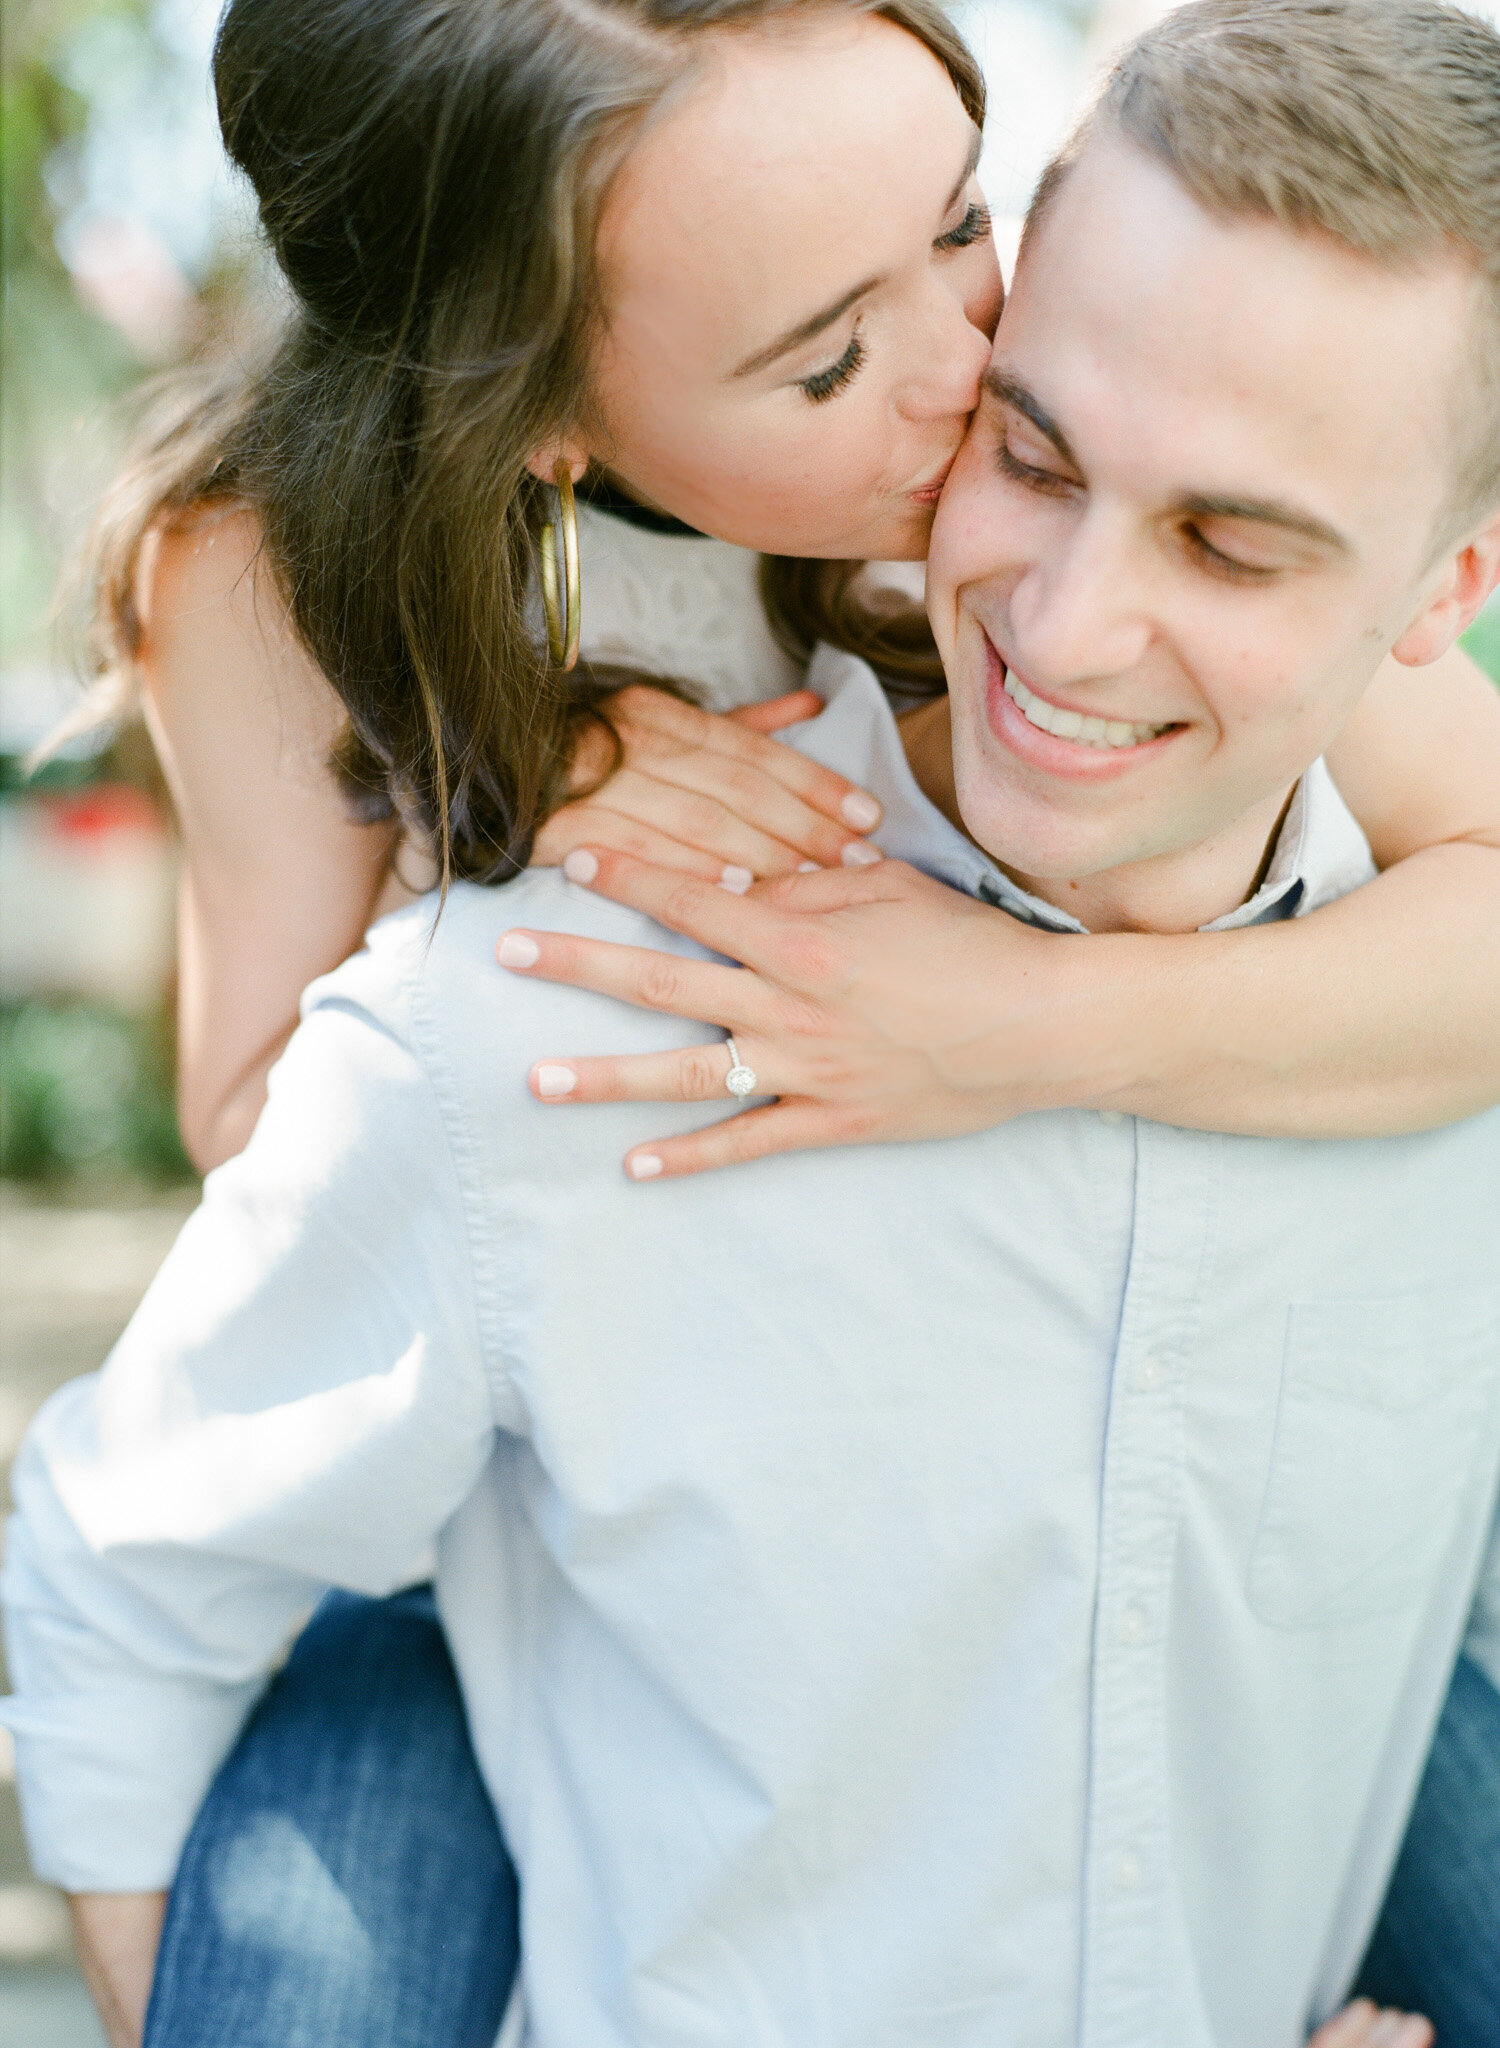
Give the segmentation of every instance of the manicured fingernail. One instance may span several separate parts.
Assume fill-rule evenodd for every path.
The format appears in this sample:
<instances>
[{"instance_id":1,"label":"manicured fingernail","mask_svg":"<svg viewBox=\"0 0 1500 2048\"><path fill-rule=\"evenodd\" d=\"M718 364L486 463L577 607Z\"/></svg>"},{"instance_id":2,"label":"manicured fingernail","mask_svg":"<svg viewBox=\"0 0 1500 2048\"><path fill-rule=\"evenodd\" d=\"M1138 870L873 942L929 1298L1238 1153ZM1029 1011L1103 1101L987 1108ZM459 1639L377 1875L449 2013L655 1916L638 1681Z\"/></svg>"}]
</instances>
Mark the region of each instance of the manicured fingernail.
<instances>
[{"instance_id":1,"label":"manicured fingernail","mask_svg":"<svg viewBox=\"0 0 1500 2048\"><path fill-rule=\"evenodd\" d=\"M798 864L797 872L801 873L820 872L819 863L811 860L805 860Z\"/></svg>"},{"instance_id":2,"label":"manicured fingernail","mask_svg":"<svg viewBox=\"0 0 1500 2048\"><path fill-rule=\"evenodd\" d=\"M576 1071L564 1065L543 1063L537 1066L535 1073L537 1088L540 1095L549 1098L561 1097L571 1093L578 1083Z\"/></svg>"},{"instance_id":3,"label":"manicured fingernail","mask_svg":"<svg viewBox=\"0 0 1500 2048\"><path fill-rule=\"evenodd\" d=\"M500 965L507 968L528 968L536 964L539 958L539 947L533 939L518 931L504 935L497 946L497 960Z\"/></svg>"},{"instance_id":4,"label":"manicured fingernail","mask_svg":"<svg viewBox=\"0 0 1500 2048\"><path fill-rule=\"evenodd\" d=\"M872 865L879 862L883 856L879 849L863 839L849 843L842 849L841 860L843 865L852 867Z\"/></svg>"},{"instance_id":5,"label":"manicured fingernail","mask_svg":"<svg viewBox=\"0 0 1500 2048\"><path fill-rule=\"evenodd\" d=\"M567 878L577 883L587 885L594 881L598 873L598 862L596 856L586 849L579 848L569 852L563 861L563 870Z\"/></svg>"},{"instance_id":6,"label":"manicured fingernail","mask_svg":"<svg viewBox=\"0 0 1500 2048\"><path fill-rule=\"evenodd\" d=\"M872 830L879 823L882 816L882 807L874 798L864 792L856 791L846 796L841 803L840 809L843 820L852 828L863 833Z\"/></svg>"},{"instance_id":7,"label":"manicured fingernail","mask_svg":"<svg viewBox=\"0 0 1500 2048\"><path fill-rule=\"evenodd\" d=\"M660 1175L663 1170L663 1162L660 1157L647 1153L631 1155L627 1162L627 1171L634 1180L646 1180Z\"/></svg>"},{"instance_id":8,"label":"manicured fingernail","mask_svg":"<svg viewBox=\"0 0 1500 2048\"><path fill-rule=\"evenodd\" d=\"M723 867L719 886L732 893L742 895L748 891L753 884L754 878L752 871L739 865L730 864Z\"/></svg>"}]
</instances>

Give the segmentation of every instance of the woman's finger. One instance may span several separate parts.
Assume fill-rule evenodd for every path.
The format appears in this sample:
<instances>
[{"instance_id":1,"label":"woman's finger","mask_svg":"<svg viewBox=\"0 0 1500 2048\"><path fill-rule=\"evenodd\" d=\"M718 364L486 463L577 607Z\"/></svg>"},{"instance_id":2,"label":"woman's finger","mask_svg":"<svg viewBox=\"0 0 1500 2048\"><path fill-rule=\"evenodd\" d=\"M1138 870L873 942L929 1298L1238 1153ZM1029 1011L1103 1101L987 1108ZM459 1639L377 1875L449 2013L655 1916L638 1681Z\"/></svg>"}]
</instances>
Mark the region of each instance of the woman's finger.
<instances>
[{"instance_id":1,"label":"woman's finger","mask_svg":"<svg viewBox=\"0 0 1500 2048\"><path fill-rule=\"evenodd\" d=\"M674 839L651 825L588 801L578 801L565 806L546 821L533 842L531 866L561 866L568 854L580 845L602 845L679 872L696 875L709 882L725 883L727 867L731 869L727 886L739 886L738 864L729 863L710 852Z\"/></svg>"},{"instance_id":2,"label":"woman's finger","mask_svg":"<svg viewBox=\"0 0 1500 2048\"><path fill-rule=\"evenodd\" d=\"M724 1119L697 1132L639 1146L627 1154L623 1165L628 1176L637 1181L679 1177L741 1164L778 1153L860 1142L865 1133L861 1114L855 1109L793 1098Z\"/></svg>"},{"instance_id":3,"label":"woman's finger","mask_svg":"<svg viewBox=\"0 0 1500 2048\"><path fill-rule=\"evenodd\" d=\"M847 778L758 731L743 718L705 712L659 690L640 685L618 693L620 728L634 725L672 739L689 752L709 750L760 769L814 809L861 835L872 830L882 816L880 802Z\"/></svg>"},{"instance_id":4,"label":"woman's finger","mask_svg":"<svg viewBox=\"0 0 1500 2048\"><path fill-rule=\"evenodd\" d=\"M793 724L804 722L820 714L824 707L823 700L810 690L800 689L775 699L740 707L728 714L730 721L764 735L774 734Z\"/></svg>"},{"instance_id":5,"label":"woman's finger","mask_svg":"<svg viewBox=\"0 0 1500 2048\"><path fill-rule=\"evenodd\" d=\"M842 867L849 847L868 844L828 821L759 772L716 753L671 751L624 769L595 795L595 802L643 819L671 836L746 867L759 876L793 873L807 862ZM880 856L872 848L868 854L846 856L857 864L875 864Z\"/></svg>"},{"instance_id":6,"label":"woman's finger","mask_svg":"<svg viewBox=\"0 0 1500 2048\"><path fill-rule=\"evenodd\" d=\"M804 991L838 971L837 955L817 920L793 917L757 900L756 895L740 896L687 875L674 874L647 863L591 846L568 854L563 871L572 880L631 908L727 957L764 972L783 985Z\"/></svg>"},{"instance_id":7,"label":"woman's finger","mask_svg":"<svg viewBox=\"0 0 1500 2048\"><path fill-rule=\"evenodd\" d=\"M681 791L688 805L708 804L738 825L794 851L790 867L805 858L826 866L876 863L881 855L856 830L830 819L763 766L720 748L665 746L656 751L643 751L632 765L655 782ZM615 788L624 786L631 771L629 765L603 793L606 801L616 801ZM723 818L710 816L703 829L723 828ZM683 830L681 822L661 820L675 835ZM679 807L676 819L693 813Z\"/></svg>"},{"instance_id":8,"label":"woman's finger","mask_svg":"<svg viewBox=\"0 0 1500 2048\"><path fill-rule=\"evenodd\" d=\"M769 1002L763 986L740 969L668 953L566 934L517 928L502 935L495 950L498 964L509 971L591 990L635 1005L740 1032L747 1031Z\"/></svg>"},{"instance_id":9,"label":"woman's finger","mask_svg":"<svg viewBox=\"0 0 1500 2048\"><path fill-rule=\"evenodd\" d=\"M769 836L721 802L628 766L589 798L556 813L538 840L549 848L567 838L566 852L583 842L577 834L582 812L614 821L599 838L617 851L637 851L626 843L633 827L697 855L691 864L679 858L662 864L717 881L727 865L754 877L794 873L805 857L799 849ZM555 832L558 818L565 821Z\"/></svg>"},{"instance_id":10,"label":"woman's finger","mask_svg":"<svg viewBox=\"0 0 1500 2048\"><path fill-rule=\"evenodd\" d=\"M737 1099L727 1088L727 1076L733 1064L725 1040L714 1040L704 1044L643 1055L548 1059L535 1063L527 1081L537 1099L551 1103L595 1103L619 1101L718 1102L728 1106ZM756 1096L769 1096L777 1092L768 1075L757 1067L746 1044L736 1041L742 1060L757 1072Z\"/></svg>"}]
</instances>

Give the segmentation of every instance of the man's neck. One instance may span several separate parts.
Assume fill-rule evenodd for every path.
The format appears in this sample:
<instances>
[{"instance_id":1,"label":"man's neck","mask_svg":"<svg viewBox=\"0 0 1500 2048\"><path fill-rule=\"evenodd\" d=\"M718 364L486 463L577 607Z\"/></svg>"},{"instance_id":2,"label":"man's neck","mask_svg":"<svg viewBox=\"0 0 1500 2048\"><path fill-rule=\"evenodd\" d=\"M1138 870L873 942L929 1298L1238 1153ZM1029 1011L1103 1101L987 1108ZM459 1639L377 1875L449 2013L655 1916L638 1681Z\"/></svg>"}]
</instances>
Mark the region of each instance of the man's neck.
<instances>
[{"instance_id":1,"label":"man's neck","mask_svg":"<svg viewBox=\"0 0 1500 2048\"><path fill-rule=\"evenodd\" d=\"M1039 878L1012 864L995 861L1019 888L1069 915L1090 932L1181 933L1195 931L1240 907L1263 882L1290 799L1290 793L1252 808L1220 836L1187 849L1075 879ZM898 721L909 766L920 789L959 831L972 839L958 807L953 766L950 704L946 695L906 714Z\"/></svg>"}]
</instances>

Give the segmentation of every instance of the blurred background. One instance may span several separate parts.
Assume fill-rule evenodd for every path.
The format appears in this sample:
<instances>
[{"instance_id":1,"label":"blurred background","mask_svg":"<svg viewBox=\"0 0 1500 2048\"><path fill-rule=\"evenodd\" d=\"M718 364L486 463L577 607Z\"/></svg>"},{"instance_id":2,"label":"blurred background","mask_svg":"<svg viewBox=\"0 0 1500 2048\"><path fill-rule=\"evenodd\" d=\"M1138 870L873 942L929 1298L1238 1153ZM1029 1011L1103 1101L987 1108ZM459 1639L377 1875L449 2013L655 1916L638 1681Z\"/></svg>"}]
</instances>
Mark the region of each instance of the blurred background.
<instances>
[{"instance_id":1,"label":"blurred background","mask_svg":"<svg viewBox=\"0 0 1500 2048\"><path fill-rule=\"evenodd\" d=\"M62 1379L100 1364L197 1194L177 1137L171 1098L174 880L171 824L148 745L136 726L94 732L28 776L27 755L79 701L76 651L70 646L64 574L129 430L133 398L150 378L250 329L267 292L250 207L221 162L207 71L218 0L8 0L3 47L3 226L5 283L0 492L0 1466L7 1464L35 1406ZM1017 214L1096 64L1157 9L1147 0L975 0L955 9L991 79L992 111L982 176L997 214ZM99 2048L102 2039L68 1957L62 1902L28 1877L5 1754L0 1751L0 2048ZM1492 605L1468 643L1500 681L1500 606Z\"/></svg>"}]
</instances>

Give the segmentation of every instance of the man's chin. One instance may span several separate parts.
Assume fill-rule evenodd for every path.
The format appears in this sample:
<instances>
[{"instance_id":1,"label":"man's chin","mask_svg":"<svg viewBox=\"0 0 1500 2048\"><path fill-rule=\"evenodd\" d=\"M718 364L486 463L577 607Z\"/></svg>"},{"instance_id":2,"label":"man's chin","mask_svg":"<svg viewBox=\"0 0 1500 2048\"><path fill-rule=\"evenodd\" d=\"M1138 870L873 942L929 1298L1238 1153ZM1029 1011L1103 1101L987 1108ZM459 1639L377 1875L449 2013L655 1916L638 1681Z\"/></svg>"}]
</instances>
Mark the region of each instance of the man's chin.
<instances>
[{"instance_id":1,"label":"man's chin","mask_svg":"<svg viewBox=\"0 0 1500 2048\"><path fill-rule=\"evenodd\" d=\"M1139 802L1110 801L1118 785L1082 784L1028 773L987 731L965 734L954 731L954 798L962 826L968 837L999 866L1013 875L1059 885L1085 880L1144 856Z\"/></svg>"},{"instance_id":2,"label":"man's chin","mask_svg":"<svg viewBox=\"0 0 1500 2048\"><path fill-rule=\"evenodd\" d=\"M959 813L968 837L1001 868L1024 886L1045 882L1050 890L1090 879L1142 856L1136 848L1126 844L1124 833L1112 833L1097 820L1082 821L1036 799L1034 795L997 790L992 779L959 775L956 794Z\"/></svg>"}]
</instances>

